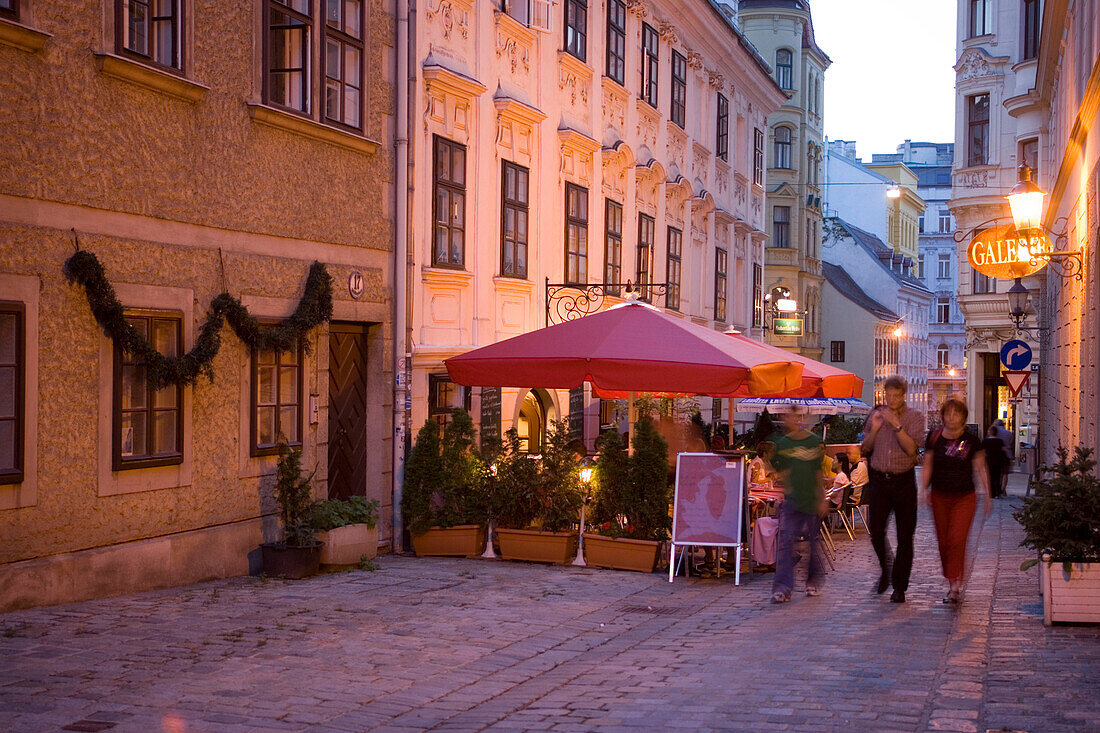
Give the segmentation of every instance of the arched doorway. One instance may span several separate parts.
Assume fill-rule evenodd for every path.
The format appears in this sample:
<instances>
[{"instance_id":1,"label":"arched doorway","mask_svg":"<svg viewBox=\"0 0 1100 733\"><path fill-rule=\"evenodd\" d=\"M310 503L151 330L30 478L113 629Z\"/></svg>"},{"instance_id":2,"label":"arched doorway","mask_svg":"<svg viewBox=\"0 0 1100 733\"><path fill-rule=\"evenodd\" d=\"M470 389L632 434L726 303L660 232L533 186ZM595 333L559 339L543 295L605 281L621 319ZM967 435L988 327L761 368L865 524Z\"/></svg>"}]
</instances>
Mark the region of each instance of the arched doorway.
<instances>
[{"instance_id":1,"label":"arched doorway","mask_svg":"<svg viewBox=\"0 0 1100 733\"><path fill-rule=\"evenodd\" d=\"M516 427L520 440L520 449L530 454L541 454L545 436L547 413L547 403L537 390L531 390L524 397L521 403Z\"/></svg>"}]
</instances>

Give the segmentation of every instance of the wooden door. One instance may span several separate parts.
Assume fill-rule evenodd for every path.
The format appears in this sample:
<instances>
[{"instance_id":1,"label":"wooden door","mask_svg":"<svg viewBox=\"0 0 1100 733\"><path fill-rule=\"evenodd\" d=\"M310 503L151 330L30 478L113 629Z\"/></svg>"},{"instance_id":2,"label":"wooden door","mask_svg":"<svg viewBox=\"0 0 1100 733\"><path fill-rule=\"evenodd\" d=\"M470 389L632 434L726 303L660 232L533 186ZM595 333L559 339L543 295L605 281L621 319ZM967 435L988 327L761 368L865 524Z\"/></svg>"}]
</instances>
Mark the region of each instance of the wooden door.
<instances>
[{"instance_id":1,"label":"wooden door","mask_svg":"<svg viewBox=\"0 0 1100 733\"><path fill-rule=\"evenodd\" d=\"M330 327L329 354L328 473L329 498L344 498L366 495L367 460L366 451L367 373L367 325L352 323L331 323Z\"/></svg>"}]
</instances>

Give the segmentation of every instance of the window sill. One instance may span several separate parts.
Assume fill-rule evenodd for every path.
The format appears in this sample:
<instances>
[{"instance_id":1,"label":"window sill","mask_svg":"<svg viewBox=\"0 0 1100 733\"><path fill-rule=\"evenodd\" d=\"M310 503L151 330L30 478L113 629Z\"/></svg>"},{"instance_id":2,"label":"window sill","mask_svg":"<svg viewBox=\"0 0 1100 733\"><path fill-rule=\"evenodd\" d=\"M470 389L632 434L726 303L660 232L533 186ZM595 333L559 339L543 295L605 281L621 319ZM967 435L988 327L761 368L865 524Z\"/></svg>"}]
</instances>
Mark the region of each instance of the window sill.
<instances>
[{"instance_id":1,"label":"window sill","mask_svg":"<svg viewBox=\"0 0 1100 733\"><path fill-rule=\"evenodd\" d=\"M423 266L421 273L423 283L433 285L466 286L473 280L473 273L463 269L443 267L437 265L431 267Z\"/></svg>"},{"instance_id":2,"label":"window sill","mask_svg":"<svg viewBox=\"0 0 1100 733\"><path fill-rule=\"evenodd\" d=\"M378 142L343 130L261 104L247 104L250 117L258 124L297 134L351 151L366 154L374 154L380 146Z\"/></svg>"},{"instance_id":3,"label":"window sill","mask_svg":"<svg viewBox=\"0 0 1100 733\"><path fill-rule=\"evenodd\" d=\"M32 28L15 21L0 18L0 45L7 45L32 54L42 50L52 35Z\"/></svg>"},{"instance_id":4,"label":"window sill","mask_svg":"<svg viewBox=\"0 0 1100 733\"><path fill-rule=\"evenodd\" d=\"M167 95L192 104L198 103L209 88L198 83L118 55L103 53L94 53L97 70L104 75L134 84L141 87Z\"/></svg>"}]
</instances>

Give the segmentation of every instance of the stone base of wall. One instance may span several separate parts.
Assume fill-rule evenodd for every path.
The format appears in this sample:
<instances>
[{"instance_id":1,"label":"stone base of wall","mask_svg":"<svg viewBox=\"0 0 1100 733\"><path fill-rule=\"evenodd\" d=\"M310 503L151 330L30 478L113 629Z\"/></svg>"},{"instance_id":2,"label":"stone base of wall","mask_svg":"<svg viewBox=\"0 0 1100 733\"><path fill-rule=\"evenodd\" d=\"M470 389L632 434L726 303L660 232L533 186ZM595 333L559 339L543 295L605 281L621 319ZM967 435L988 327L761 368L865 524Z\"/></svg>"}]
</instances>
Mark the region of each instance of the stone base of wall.
<instances>
[{"instance_id":1,"label":"stone base of wall","mask_svg":"<svg viewBox=\"0 0 1100 733\"><path fill-rule=\"evenodd\" d=\"M267 517L86 551L59 555L27 561L0 565L0 613L31 607L68 603L260 572L259 545L274 527L275 517Z\"/></svg>"}]
</instances>

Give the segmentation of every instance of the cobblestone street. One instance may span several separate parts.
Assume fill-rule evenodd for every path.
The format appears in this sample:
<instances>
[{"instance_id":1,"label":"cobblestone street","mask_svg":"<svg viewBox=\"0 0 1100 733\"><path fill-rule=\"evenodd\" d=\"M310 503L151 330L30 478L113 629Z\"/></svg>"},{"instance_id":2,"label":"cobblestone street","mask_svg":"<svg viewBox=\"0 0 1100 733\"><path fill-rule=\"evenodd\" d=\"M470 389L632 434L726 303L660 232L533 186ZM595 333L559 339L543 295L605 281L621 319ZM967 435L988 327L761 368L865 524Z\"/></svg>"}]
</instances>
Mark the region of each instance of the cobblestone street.
<instances>
[{"instance_id":1,"label":"cobblestone street","mask_svg":"<svg viewBox=\"0 0 1100 733\"><path fill-rule=\"evenodd\" d=\"M1100 730L1100 628L1043 626L1036 569L1021 573L1020 531L1010 514L1016 498L1000 501L985 527L966 601L959 612L945 606L930 517L922 512L909 602L899 606L871 593L873 558L866 534L838 541L839 555L820 598L807 597L798 583L792 604L769 604L771 574L735 587L730 578L668 582L659 575L485 561L382 557L376 572L352 571L295 582L241 578L0 616L0 730L249 731L408 729L616 730L620 729L1062 731Z\"/></svg>"}]
</instances>

